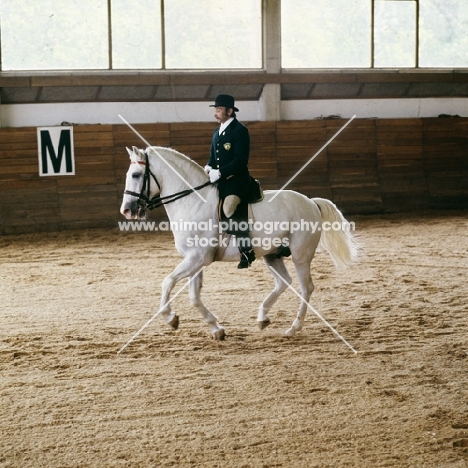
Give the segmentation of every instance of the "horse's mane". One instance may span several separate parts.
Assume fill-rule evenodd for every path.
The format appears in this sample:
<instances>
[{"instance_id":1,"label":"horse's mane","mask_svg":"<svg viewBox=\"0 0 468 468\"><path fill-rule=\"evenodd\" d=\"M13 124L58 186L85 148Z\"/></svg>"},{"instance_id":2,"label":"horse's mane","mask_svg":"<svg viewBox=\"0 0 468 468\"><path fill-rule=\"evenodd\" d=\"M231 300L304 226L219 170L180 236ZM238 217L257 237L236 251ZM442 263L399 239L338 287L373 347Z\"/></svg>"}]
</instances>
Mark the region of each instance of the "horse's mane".
<instances>
[{"instance_id":1,"label":"horse's mane","mask_svg":"<svg viewBox=\"0 0 468 468\"><path fill-rule=\"evenodd\" d=\"M156 147L156 151L159 148L168 152L174 156L173 162L180 167L182 166L185 168L187 162L193 170L200 173L205 174L204 170L197 162L193 160L189 157L171 148L167 147Z\"/></svg>"},{"instance_id":2,"label":"horse's mane","mask_svg":"<svg viewBox=\"0 0 468 468\"><path fill-rule=\"evenodd\" d=\"M169 147L155 146L150 146L145 150L133 151L130 157L131 161L136 162L144 160L146 152L150 157L152 154L157 157L156 153L150 150L153 148L158 152L164 152L165 155L168 156L174 166L187 170L188 165L192 171L205 175L204 170L198 163L187 156Z\"/></svg>"}]
</instances>

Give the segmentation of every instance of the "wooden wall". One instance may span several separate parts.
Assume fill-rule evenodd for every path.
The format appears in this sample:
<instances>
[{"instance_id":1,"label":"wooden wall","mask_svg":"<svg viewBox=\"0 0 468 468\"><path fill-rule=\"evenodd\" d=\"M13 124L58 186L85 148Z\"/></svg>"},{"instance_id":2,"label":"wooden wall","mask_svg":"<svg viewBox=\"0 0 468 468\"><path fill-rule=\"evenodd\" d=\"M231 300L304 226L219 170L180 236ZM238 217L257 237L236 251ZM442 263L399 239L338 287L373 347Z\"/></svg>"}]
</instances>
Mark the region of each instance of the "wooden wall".
<instances>
[{"instance_id":1,"label":"wooden wall","mask_svg":"<svg viewBox=\"0 0 468 468\"><path fill-rule=\"evenodd\" d=\"M434 208L468 208L468 118L435 118L431 119L356 119L287 187L308 195L332 199L345 213L376 213ZM74 127L75 176L39 177L36 128L0 128L0 233L6 234L94 227L116 227L121 217L119 210L128 162L125 146L145 146L126 125L80 125ZM311 121L248 122L252 145L250 168L253 175L261 180L265 189L281 188L346 121L342 120L315 120ZM207 159L214 123L136 124L136 128L151 144L172 147L204 165ZM161 216L165 213L159 209L154 216Z\"/></svg>"}]
</instances>

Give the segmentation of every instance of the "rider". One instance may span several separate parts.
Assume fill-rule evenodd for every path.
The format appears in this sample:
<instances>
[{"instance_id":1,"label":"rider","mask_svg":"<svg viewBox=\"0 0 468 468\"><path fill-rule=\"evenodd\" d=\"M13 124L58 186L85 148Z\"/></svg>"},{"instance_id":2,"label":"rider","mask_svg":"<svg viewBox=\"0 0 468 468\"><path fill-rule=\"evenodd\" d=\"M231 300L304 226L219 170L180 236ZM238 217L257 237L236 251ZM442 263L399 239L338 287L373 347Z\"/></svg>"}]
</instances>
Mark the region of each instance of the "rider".
<instances>
[{"instance_id":1,"label":"rider","mask_svg":"<svg viewBox=\"0 0 468 468\"><path fill-rule=\"evenodd\" d=\"M220 125L213 134L209 161L205 167L205 171L209 176L212 183L217 182L218 189L224 215L229 220L233 220L238 227L240 222L248 220L248 196L251 179L248 168L248 164L250 149L250 137L248 129L236 118L237 109L233 96L221 94L216 97L214 105L214 116ZM248 268L255 259L255 255L250 240L248 228L243 230L239 229L231 233L235 234L240 255L239 269Z\"/></svg>"}]
</instances>

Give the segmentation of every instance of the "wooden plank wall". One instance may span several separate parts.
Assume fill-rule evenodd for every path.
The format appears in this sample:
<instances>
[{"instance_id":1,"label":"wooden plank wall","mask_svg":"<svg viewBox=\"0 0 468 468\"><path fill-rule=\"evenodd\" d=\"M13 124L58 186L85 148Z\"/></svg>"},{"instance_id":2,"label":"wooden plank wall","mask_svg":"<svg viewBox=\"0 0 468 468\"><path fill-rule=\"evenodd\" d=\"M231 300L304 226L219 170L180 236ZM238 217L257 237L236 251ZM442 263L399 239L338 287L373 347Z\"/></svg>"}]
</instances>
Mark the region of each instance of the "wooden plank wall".
<instances>
[{"instance_id":1,"label":"wooden plank wall","mask_svg":"<svg viewBox=\"0 0 468 468\"><path fill-rule=\"evenodd\" d=\"M468 118L435 119L356 119L288 185L289 189L297 190L307 195L331 199L346 213L377 213L435 208L468 208ZM125 147L144 146L139 137L124 125L80 125L74 127L75 176L39 177L36 128L0 128L0 233L7 234L95 227L116 227L121 217L119 211L128 163ZM346 120L315 120L311 121L249 122L252 150L250 168L253 176L260 179L265 189L281 188L344 124ZM189 156L202 165L206 164L214 123L178 123L174 124L147 124L134 126L150 144L172 147ZM158 209L152 217L164 216L164 209Z\"/></svg>"}]
</instances>

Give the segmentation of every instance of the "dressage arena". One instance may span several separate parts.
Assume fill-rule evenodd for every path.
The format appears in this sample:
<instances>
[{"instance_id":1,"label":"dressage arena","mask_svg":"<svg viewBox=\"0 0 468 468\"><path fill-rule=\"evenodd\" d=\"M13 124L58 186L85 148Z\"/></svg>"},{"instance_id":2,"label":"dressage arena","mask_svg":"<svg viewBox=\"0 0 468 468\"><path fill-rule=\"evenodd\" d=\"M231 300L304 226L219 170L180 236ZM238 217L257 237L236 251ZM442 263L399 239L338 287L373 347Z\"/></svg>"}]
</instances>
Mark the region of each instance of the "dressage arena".
<instances>
[{"instance_id":1,"label":"dressage arena","mask_svg":"<svg viewBox=\"0 0 468 468\"><path fill-rule=\"evenodd\" d=\"M466 467L468 463L468 350L467 283L468 249L466 211L399 214L371 217L353 217L363 250L360 261L344 271L336 271L326 253L318 253L311 266L315 287L311 303L358 352L356 356L311 312L302 331L294 339L282 336L293 320L300 300L287 290L271 311L272 325L262 332L255 325L258 306L273 286L273 280L262 261L256 261L249 270L237 271L235 263L215 263L205 270L203 296L208 307L218 315L227 332L226 341L215 341L183 291L172 303L181 320L179 331L171 331L158 317L119 356L117 352L158 309L162 279L180 262L170 233L122 233L114 228L0 237L2 304L1 342L0 467L102 467L106 466L245 467Z\"/></svg>"},{"instance_id":2,"label":"dressage arena","mask_svg":"<svg viewBox=\"0 0 468 468\"><path fill-rule=\"evenodd\" d=\"M468 468L468 11L463 0L349 1L239 0L185 1L181 0L117 1L4 0L0 10L0 468ZM224 250L209 222L217 220L218 194L207 179L236 177L247 162L250 175L261 182L266 202L252 206L254 226L249 232L263 250L286 238L300 274L298 279L290 256L283 261L294 280L272 307L258 308L267 297L273 297L274 270L284 277L281 259L256 260L249 269L237 270L240 254L232 245ZM310 203L306 198L331 200L354 228L361 255L345 270L337 270L326 250L315 253L310 269L314 285L304 326L298 318L300 284L306 298L311 287L307 267L313 249L293 223L321 225L322 233L341 224L325 201ZM153 209L146 221L183 223L180 232L119 230ZM191 273L172 289L170 306L180 320L177 331L167 325L168 275L182 262L172 236L187 260L175 274ZM332 236L327 248L344 264L356 251L348 236ZM212 263L203 270L202 300L220 324L197 301L206 244L235 263ZM235 124L227 124L233 108L250 135L239 140ZM201 168L214 159L221 172L207 176ZM271 190L287 191L265 209Z\"/></svg>"}]
</instances>

